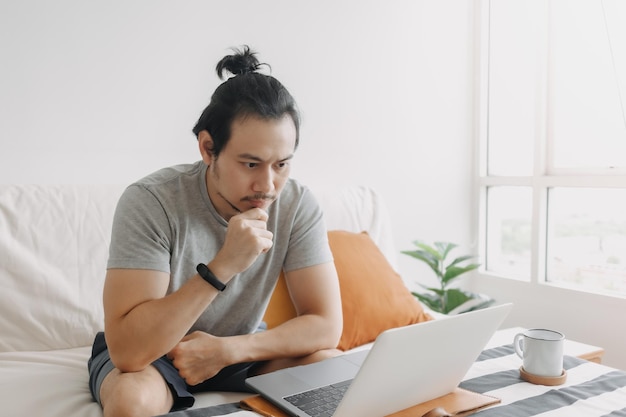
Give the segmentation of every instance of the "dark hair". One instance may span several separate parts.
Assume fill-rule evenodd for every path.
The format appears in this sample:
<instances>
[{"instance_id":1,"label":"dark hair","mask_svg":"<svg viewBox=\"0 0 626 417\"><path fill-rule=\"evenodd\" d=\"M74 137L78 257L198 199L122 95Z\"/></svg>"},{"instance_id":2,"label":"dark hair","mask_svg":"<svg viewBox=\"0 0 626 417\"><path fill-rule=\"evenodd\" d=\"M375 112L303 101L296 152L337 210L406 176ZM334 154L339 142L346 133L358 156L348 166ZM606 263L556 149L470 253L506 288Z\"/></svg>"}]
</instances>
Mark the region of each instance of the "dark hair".
<instances>
[{"instance_id":1,"label":"dark hair","mask_svg":"<svg viewBox=\"0 0 626 417\"><path fill-rule=\"evenodd\" d=\"M286 88L274 77L258 72L259 68L266 64L259 63L255 53L245 44L241 50L233 49L234 54L226 56L219 61L216 68L219 78L223 79L222 75L225 70L234 75L218 86L211 98L209 105L205 108L192 131L197 136L203 130L207 130L213 139L214 146L212 151L215 156L219 154L230 138L231 126L236 119L254 116L264 119L279 119L286 114L290 115L296 127L296 147L298 146L300 118L295 101Z\"/></svg>"}]
</instances>

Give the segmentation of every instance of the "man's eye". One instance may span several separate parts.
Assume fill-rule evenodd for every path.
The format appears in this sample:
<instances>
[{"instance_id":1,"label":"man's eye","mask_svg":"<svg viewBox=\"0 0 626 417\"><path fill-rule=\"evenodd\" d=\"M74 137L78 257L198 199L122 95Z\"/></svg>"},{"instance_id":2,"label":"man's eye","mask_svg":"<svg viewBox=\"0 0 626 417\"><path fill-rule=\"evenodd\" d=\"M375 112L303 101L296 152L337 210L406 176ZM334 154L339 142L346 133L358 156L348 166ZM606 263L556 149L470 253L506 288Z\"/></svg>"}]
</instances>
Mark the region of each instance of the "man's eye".
<instances>
[{"instance_id":1,"label":"man's eye","mask_svg":"<svg viewBox=\"0 0 626 417\"><path fill-rule=\"evenodd\" d=\"M243 164L248 168L254 168L259 164L252 162L247 162Z\"/></svg>"}]
</instances>

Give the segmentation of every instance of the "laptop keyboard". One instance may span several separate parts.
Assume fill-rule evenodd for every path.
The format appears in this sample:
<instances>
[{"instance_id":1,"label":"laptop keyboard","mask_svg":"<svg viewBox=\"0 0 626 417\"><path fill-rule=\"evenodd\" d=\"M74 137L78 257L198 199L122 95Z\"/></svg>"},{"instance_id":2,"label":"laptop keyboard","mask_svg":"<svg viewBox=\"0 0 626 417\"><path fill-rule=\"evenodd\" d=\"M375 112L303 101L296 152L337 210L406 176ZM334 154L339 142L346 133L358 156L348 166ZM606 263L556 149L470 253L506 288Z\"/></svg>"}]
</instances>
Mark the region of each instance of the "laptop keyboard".
<instances>
[{"instance_id":1,"label":"laptop keyboard","mask_svg":"<svg viewBox=\"0 0 626 417\"><path fill-rule=\"evenodd\" d=\"M284 398L287 401L313 417L331 417L336 409L352 380L345 381L319 388L289 396Z\"/></svg>"}]
</instances>

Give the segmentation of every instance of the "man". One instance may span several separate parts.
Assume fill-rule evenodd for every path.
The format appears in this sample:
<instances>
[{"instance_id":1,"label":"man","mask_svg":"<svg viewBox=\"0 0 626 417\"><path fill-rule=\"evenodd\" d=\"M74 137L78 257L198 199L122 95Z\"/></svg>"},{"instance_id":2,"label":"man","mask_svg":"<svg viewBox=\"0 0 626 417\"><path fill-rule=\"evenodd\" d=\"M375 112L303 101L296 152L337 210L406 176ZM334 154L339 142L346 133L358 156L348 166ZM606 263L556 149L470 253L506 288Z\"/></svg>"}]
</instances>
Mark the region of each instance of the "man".
<instances>
[{"instance_id":1,"label":"man","mask_svg":"<svg viewBox=\"0 0 626 417\"><path fill-rule=\"evenodd\" d=\"M224 69L236 75L219 85L193 131L197 136L202 162L163 169L130 186L121 198L115 215L104 295L105 333L97 335L90 364L90 387L95 399L101 403L105 416L152 416L191 406L195 390L243 390L246 376L319 360L333 355L343 327L338 283L319 206L306 188L289 178L291 160L299 141L299 118L293 98L275 78L256 72L261 65L247 47L217 63L219 77ZM257 331L278 276L283 269L298 316L271 330Z\"/></svg>"}]
</instances>

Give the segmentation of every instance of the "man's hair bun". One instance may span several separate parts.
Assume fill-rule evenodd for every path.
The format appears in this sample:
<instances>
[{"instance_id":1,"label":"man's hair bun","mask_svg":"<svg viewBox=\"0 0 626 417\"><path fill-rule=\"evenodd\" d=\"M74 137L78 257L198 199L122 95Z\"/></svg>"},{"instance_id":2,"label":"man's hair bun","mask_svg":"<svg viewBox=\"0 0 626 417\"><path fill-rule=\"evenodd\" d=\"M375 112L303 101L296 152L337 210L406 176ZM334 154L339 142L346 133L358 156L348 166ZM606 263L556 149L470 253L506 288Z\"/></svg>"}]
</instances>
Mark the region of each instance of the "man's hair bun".
<instances>
[{"instance_id":1,"label":"man's hair bun","mask_svg":"<svg viewBox=\"0 0 626 417\"><path fill-rule=\"evenodd\" d=\"M217 74L221 80L223 77L223 72L225 70L236 76L255 72L262 66L268 64L260 63L256 56L256 52L252 51L246 44L241 49L233 48L234 55L227 55L219 61L216 67Z\"/></svg>"},{"instance_id":2,"label":"man's hair bun","mask_svg":"<svg viewBox=\"0 0 626 417\"><path fill-rule=\"evenodd\" d=\"M210 151L217 157L228 142L231 135L231 126L235 120L251 116L257 117L263 120L278 120L287 114L291 117L296 129L295 148L299 142L299 136L300 116L294 99L284 85L272 76L261 72L259 67L266 66L271 70L269 65L258 61L256 54L246 44L240 48L232 48L233 53L221 59L216 67L217 75L221 78L225 71L234 74L216 88L207 107L205 108L193 129L194 133L198 139L200 132L207 131L213 140L213 147Z\"/></svg>"}]
</instances>

